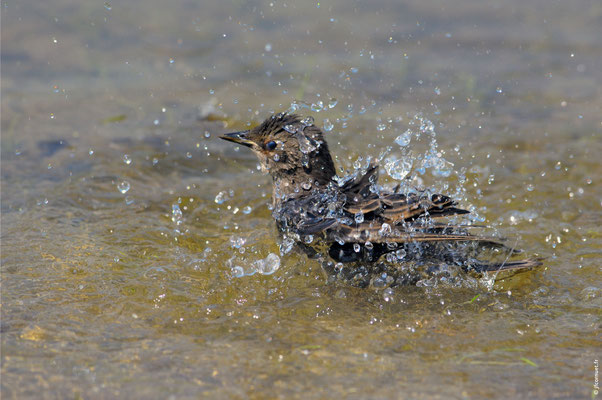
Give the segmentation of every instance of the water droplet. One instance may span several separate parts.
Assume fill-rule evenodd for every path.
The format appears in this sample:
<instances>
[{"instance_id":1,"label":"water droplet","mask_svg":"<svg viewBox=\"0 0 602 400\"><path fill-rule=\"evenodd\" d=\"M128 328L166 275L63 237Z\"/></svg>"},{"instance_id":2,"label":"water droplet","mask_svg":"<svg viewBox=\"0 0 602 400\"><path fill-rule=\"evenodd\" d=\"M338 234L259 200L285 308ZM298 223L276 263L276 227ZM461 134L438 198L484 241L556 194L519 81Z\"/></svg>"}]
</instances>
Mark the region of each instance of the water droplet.
<instances>
[{"instance_id":1,"label":"water droplet","mask_svg":"<svg viewBox=\"0 0 602 400\"><path fill-rule=\"evenodd\" d=\"M370 251L371 250L372 250L374 246L373 245L370 241L367 241L364 245L365 248Z\"/></svg>"},{"instance_id":2,"label":"water droplet","mask_svg":"<svg viewBox=\"0 0 602 400\"><path fill-rule=\"evenodd\" d=\"M171 218L174 223L176 223L176 225L180 225L182 222L182 212L178 204L174 203L173 205L172 203L172 216Z\"/></svg>"},{"instance_id":3,"label":"water droplet","mask_svg":"<svg viewBox=\"0 0 602 400\"><path fill-rule=\"evenodd\" d=\"M406 250L404 249L399 249L401 250L397 250L395 254L399 261L405 258L406 254Z\"/></svg>"},{"instance_id":4,"label":"water droplet","mask_svg":"<svg viewBox=\"0 0 602 400\"><path fill-rule=\"evenodd\" d=\"M320 112L324 107L324 105L322 101L319 101L315 103L312 103L311 107L310 107L312 111L316 112Z\"/></svg>"},{"instance_id":5,"label":"water droplet","mask_svg":"<svg viewBox=\"0 0 602 400\"><path fill-rule=\"evenodd\" d=\"M325 118L323 124L323 128L325 132L328 132L332 130L334 126L332 122L327 118Z\"/></svg>"},{"instance_id":6,"label":"water droplet","mask_svg":"<svg viewBox=\"0 0 602 400\"><path fill-rule=\"evenodd\" d=\"M441 91L439 87L435 87L434 90L434 91L436 95L440 95L441 93Z\"/></svg>"},{"instance_id":7,"label":"water droplet","mask_svg":"<svg viewBox=\"0 0 602 400\"><path fill-rule=\"evenodd\" d=\"M266 52L270 52L272 49L272 45L271 43L267 43L264 48Z\"/></svg>"},{"instance_id":8,"label":"water droplet","mask_svg":"<svg viewBox=\"0 0 602 400\"><path fill-rule=\"evenodd\" d=\"M277 162L280 160L280 156L278 154L274 154L273 159L276 163Z\"/></svg>"},{"instance_id":9,"label":"water droplet","mask_svg":"<svg viewBox=\"0 0 602 400\"><path fill-rule=\"evenodd\" d=\"M214 200L216 204L222 204L226 201L228 200L228 196L227 192L223 191L220 191L216 196Z\"/></svg>"},{"instance_id":10,"label":"water droplet","mask_svg":"<svg viewBox=\"0 0 602 400\"><path fill-rule=\"evenodd\" d=\"M328 108L332 109L333 108L337 105L338 101L336 98L332 98L329 100L328 107Z\"/></svg>"},{"instance_id":11,"label":"water droplet","mask_svg":"<svg viewBox=\"0 0 602 400\"><path fill-rule=\"evenodd\" d=\"M533 191L535 188L536 187L532 184L528 184L527 186L527 190L529 191Z\"/></svg>"},{"instance_id":12,"label":"water droplet","mask_svg":"<svg viewBox=\"0 0 602 400\"><path fill-rule=\"evenodd\" d=\"M496 92L500 94L503 93L503 89L501 87L497 87L496 90Z\"/></svg>"},{"instance_id":13,"label":"water droplet","mask_svg":"<svg viewBox=\"0 0 602 400\"><path fill-rule=\"evenodd\" d=\"M304 238L304 242L308 244L311 244L313 241L313 235L306 235Z\"/></svg>"},{"instance_id":14,"label":"water droplet","mask_svg":"<svg viewBox=\"0 0 602 400\"><path fill-rule=\"evenodd\" d=\"M274 253L270 253L266 258L262 264L262 268L257 270L259 271L258 272L264 275L268 275L272 274L277 271L280 267L280 257Z\"/></svg>"},{"instance_id":15,"label":"water droplet","mask_svg":"<svg viewBox=\"0 0 602 400\"><path fill-rule=\"evenodd\" d=\"M380 275L375 277L371 282L373 287L377 287L377 288L381 287L385 287L387 283L387 279L388 277L387 273L384 272Z\"/></svg>"},{"instance_id":16,"label":"water droplet","mask_svg":"<svg viewBox=\"0 0 602 400\"><path fill-rule=\"evenodd\" d=\"M130 165L132 162L132 160L129 154L124 154L122 158L124 163L128 165Z\"/></svg>"},{"instance_id":17,"label":"water droplet","mask_svg":"<svg viewBox=\"0 0 602 400\"><path fill-rule=\"evenodd\" d=\"M360 252L361 248L360 244L356 243L354 243L353 248L356 253Z\"/></svg>"},{"instance_id":18,"label":"water droplet","mask_svg":"<svg viewBox=\"0 0 602 400\"><path fill-rule=\"evenodd\" d=\"M279 247L282 255L288 253L292 250L295 243L294 239L293 239L289 237L284 237L282 242Z\"/></svg>"},{"instance_id":19,"label":"water droplet","mask_svg":"<svg viewBox=\"0 0 602 400\"><path fill-rule=\"evenodd\" d=\"M175 63L175 59L173 58L169 58L169 62L170 64L174 64Z\"/></svg>"},{"instance_id":20,"label":"water droplet","mask_svg":"<svg viewBox=\"0 0 602 400\"><path fill-rule=\"evenodd\" d=\"M284 126L284 130L292 134L296 133L298 129L297 130L297 126L288 124Z\"/></svg>"},{"instance_id":21,"label":"water droplet","mask_svg":"<svg viewBox=\"0 0 602 400\"><path fill-rule=\"evenodd\" d=\"M234 277L239 278L243 277L244 275L244 270L242 267L238 266L235 266L231 268L231 271Z\"/></svg>"},{"instance_id":22,"label":"water droplet","mask_svg":"<svg viewBox=\"0 0 602 400\"><path fill-rule=\"evenodd\" d=\"M159 119L155 119L153 122L154 125L157 126L161 123L160 122Z\"/></svg>"},{"instance_id":23,"label":"water droplet","mask_svg":"<svg viewBox=\"0 0 602 400\"><path fill-rule=\"evenodd\" d=\"M439 177L448 177L452 174L454 164L450 162L443 159L439 159L439 160L436 164L436 168L432 171L433 175Z\"/></svg>"},{"instance_id":24,"label":"water droplet","mask_svg":"<svg viewBox=\"0 0 602 400\"><path fill-rule=\"evenodd\" d=\"M299 135L298 138L300 151L306 155L316 150L316 148L313 144L307 137L303 135ZM309 159L305 160L308 164L309 160Z\"/></svg>"},{"instance_id":25,"label":"water droplet","mask_svg":"<svg viewBox=\"0 0 602 400\"><path fill-rule=\"evenodd\" d=\"M303 124L305 126L310 126L314 125L314 118L310 116L307 117L301 120L301 124Z\"/></svg>"},{"instance_id":26,"label":"water droplet","mask_svg":"<svg viewBox=\"0 0 602 400\"><path fill-rule=\"evenodd\" d=\"M94 154L94 150L90 148L88 151L89 156L92 156Z\"/></svg>"},{"instance_id":27,"label":"water droplet","mask_svg":"<svg viewBox=\"0 0 602 400\"><path fill-rule=\"evenodd\" d=\"M383 223L380 230L379 229L378 233L383 236L387 236L391 234L392 230L391 226L389 224L385 223Z\"/></svg>"},{"instance_id":28,"label":"water droplet","mask_svg":"<svg viewBox=\"0 0 602 400\"><path fill-rule=\"evenodd\" d=\"M385 163L384 167L389 176L397 180L401 180L405 178L410 172L412 167L412 159L392 159Z\"/></svg>"},{"instance_id":29,"label":"water droplet","mask_svg":"<svg viewBox=\"0 0 602 400\"><path fill-rule=\"evenodd\" d=\"M242 210L243 214L250 214L252 212L252 208L249 206L244 206Z\"/></svg>"},{"instance_id":30,"label":"water droplet","mask_svg":"<svg viewBox=\"0 0 602 400\"><path fill-rule=\"evenodd\" d=\"M380 131L384 131L387 127L384 123L379 123L377 126L377 130Z\"/></svg>"},{"instance_id":31,"label":"water droplet","mask_svg":"<svg viewBox=\"0 0 602 400\"><path fill-rule=\"evenodd\" d=\"M118 190L123 194L127 193L130 189L130 184L129 182L124 180L117 185Z\"/></svg>"},{"instance_id":32,"label":"water droplet","mask_svg":"<svg viewBox=\"0 0 602 400\"><path fill-rule=\"evenodd\" d=\"M361 224L364 220L364 216L363 212L360 211L355 214L354 219L357 224Z\"/></svg>"},{"instance_id":33,"label":"water droplet","mask_svg":"<svg viewBox=\"0 0 602 400\"><path fill-rule=\"evenodd\" d=\"M237 249L239 249L243 247L247 240L241 237L232 236L231 238L230 236L230 242L231 246Z\"/></svg>"},{"instance_id":34,"label":"water droplet","mask_svg":"<svg viewBox=\"0 0 602 400\"><path fill-rule=\"evenodd\" d=\"M312 183L309 181L305 181L307 182L303 182L301 185L304 190L310 190L312 186Z\"/></svg>"},{"instance_id":35,"label":"water droplet","mask_svg":"<svg viewBox=\"0 0 602 400\"><path fill-rule=\"evenodd\" d=\"M209 92L212 96L215 92L214 89L210 89Z\"/></svg>"},{"instance_id":36,"label":"water droplet","mask_svg":"<svg viewBox=\"0 0 602 400\"><path fill-rule=\"evenodd\" d=\"M112 9L112 5L108 2L105 2L104 5L105 9L109 11L113 10Z\"/></svg>"},{"instance_id":37,"label":"water droplet","mask_svg":"<svg viewBox=\"0 0 602 400\"><path fill-rule=\"evenodd\" d=\"M407 131L401 134L395 139L395 143L399 145L400 147L404 147L408 145L411 141L412 135L412 131L408 129Z\"/></svg>"}]
</instances>

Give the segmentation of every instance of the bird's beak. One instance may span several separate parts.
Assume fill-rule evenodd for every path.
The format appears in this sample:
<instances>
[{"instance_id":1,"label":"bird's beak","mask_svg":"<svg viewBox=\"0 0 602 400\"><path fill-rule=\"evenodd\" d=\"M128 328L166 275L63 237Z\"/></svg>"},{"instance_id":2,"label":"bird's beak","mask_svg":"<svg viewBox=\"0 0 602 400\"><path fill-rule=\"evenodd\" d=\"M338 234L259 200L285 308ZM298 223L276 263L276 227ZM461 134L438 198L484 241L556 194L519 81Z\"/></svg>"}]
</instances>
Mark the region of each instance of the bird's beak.
<instances>
[{"instance_id":1,"label":"bird's beak","mask_svg":"<svg viewBox=\"0 0 602 400\"><path fill-rule=\"evenodd\" d=\"M255 144L253 141L249 140L247 136L249 132L247 129L247 131L243 131L224 134L219 138L229 141L242 145L249 147L253 147Z\"/></svg>"}]
</instances>

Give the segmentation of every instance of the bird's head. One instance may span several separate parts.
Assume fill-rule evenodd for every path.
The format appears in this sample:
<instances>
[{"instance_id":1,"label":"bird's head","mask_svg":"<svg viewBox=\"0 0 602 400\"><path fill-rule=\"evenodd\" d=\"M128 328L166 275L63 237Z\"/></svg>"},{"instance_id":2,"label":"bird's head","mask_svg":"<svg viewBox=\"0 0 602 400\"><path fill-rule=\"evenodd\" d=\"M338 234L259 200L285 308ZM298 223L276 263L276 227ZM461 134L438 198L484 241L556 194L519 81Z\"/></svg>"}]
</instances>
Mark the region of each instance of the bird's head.
<instances>
[{"instance_id":1,"label":"bird's head","mask_svg":"<svg viewBox=\"0 0 602 400\"><path fill-rule=\"evenodd\" d=\"M284 180L293 185L310 182L319 186L328 184L335 174L334 165L321 130L313 124L313 119L309 118L302 119L297 115L285 113L280 113L272 116L256 127L250 130L225 134L221 138L250 148L258 157L262 170L269 173L276 181Z\"/></svg>"}]
</instances>

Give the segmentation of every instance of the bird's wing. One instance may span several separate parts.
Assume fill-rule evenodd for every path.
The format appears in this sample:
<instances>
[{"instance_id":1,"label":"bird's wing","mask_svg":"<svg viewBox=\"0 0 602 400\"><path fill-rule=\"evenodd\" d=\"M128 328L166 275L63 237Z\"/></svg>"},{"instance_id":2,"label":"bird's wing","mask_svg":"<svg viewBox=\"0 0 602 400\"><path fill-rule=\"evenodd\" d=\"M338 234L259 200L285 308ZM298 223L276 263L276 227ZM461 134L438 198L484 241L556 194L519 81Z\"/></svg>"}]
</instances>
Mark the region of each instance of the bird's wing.
<instances>
[{"instance_id":1,"label":"bird's wing","mask_svg":"<svg viewBox=\"0 0 602 400\"><path fill-rule=\"evenodd\" d=\"M375 193L370 187L378 181L378 165L371 164L364 175L355 178L345 183L341 188L347 200L343 210L352 216L362 213L365 220L377 220L395 224L405 221L412 220L427 214L435 217L469 213L468 211L454 207L456 203L448 196L437 194L430 196L424 193L412 193L408 194L396 193Z\"/></svg>"},{"instance_id":2,"label":"bird's wing","mask_svg":"<svg viewBox=\"0 0 602 400\"><path fill-rule=\"evenodd\" d=\"M352 198L344 207L346 212L354 216L359 213L364 214L364 220L379 221L396 224L405 221L412 220L427 214L434 217L444 216L470 213L468 211L461 209L455 207L455 202L449 197L439 194L428 196L424 194L420 194L412 193L407 195L398 193L387 193L383 194L371 196L362 199Z\"/></svg>"},{"instance_id":3,"label":"bird's wing","mask_svg":"<svg viewBox=\"0 0 602 400\"><path fill-rule=\"evenodd\" d=\"M428 195L424 193L375 193L372 189L378 178L378 167L372 164L364 174L345 183L339 190L343 200L323 200L319 194L291 199L284 204L277 218L286 228L300 235L306 235L327 232L329 238L339 241L353 242L357 241L388 242L430 241L477 240L477 236L466 234L452 234L445 230L438 232L409 232L401 225L428 214L434 217L467 213L469 212L455 207L455 202L450 198L440 194ZM336 208L343 212L344 218L333 217L322 210L333 201L338 202ZM389 224L397 234L393 236L384 234L380 231L384 223ZM361 212L363 221L352 223L348 221L358 221L357 217Z\"/></svg>"}]
</instances>

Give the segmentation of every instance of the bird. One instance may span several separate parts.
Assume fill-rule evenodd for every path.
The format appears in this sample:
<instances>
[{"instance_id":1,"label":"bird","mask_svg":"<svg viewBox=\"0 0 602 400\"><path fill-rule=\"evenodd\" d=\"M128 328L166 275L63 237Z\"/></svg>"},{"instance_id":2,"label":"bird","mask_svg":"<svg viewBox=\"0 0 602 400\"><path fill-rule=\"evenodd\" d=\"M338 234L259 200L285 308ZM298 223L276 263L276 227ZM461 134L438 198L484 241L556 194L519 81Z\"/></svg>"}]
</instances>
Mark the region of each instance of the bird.
<instances>
[{"instance_id":1,"label":"bird","mask_svg":"<svg viewBox=\"0 0 602 400\"><path fill-rule=\"evenodd\" d=\"M446 195L417 190L400 192L400 185L390 190L378 186L379 166L372 162L364 171L346 179L337 176L335 166L324 134L311 117L303 117L289 112L281 112L270 116L253 129L223 134L219 138L247 147L258 157L261 170L272 177L272 214L281 233L294 239L296 246L312 257L321 257L324 249L332 260L322 263L326 271L361 287L380 281L387 285L415 283L423 278L450 271L449 265L458 267L461 271L482 274L493 271L530 269L541 264L539 259L510 260L511 256L522 251L515 248L508 248L500 239L474 234L467 227L439 221L444 217L467 214L467 210L458 207L456 201ZM475 257L487 249L498 253L507 250L508 255L503 262L484 262Z\"/></svg>"}]
</instances>

